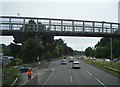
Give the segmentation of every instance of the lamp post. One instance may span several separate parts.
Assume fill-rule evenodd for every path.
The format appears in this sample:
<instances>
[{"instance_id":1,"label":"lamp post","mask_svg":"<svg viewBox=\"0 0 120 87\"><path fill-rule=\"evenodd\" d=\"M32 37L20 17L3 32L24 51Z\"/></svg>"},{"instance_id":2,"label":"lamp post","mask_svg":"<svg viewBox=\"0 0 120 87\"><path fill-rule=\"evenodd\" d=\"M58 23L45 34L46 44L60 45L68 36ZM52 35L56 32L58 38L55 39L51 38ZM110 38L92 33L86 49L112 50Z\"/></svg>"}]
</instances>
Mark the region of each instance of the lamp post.
<instances>
[{"instance_id":1,"label":"lamp post","mask_svg":"<svg viewBox=\"0 0 120 87\"><path fill-rule=\"evenodd\" d=\"M110 38L110 42L111 50L111 66L112 64L112 38Z\"/></svg>"}]
</instances>

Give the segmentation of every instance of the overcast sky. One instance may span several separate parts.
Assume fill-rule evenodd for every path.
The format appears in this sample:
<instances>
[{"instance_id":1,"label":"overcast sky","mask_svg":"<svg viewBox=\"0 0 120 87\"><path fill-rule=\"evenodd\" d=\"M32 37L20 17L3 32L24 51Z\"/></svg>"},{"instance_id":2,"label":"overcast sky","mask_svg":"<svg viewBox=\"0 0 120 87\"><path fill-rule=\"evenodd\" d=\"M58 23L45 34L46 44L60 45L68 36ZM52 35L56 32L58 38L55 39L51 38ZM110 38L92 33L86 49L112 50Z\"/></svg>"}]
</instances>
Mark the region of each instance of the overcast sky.
<instances>
[{"instance_id":1,"label":"overcast sky","mask_svg":"<svg viewBox=\"0 0 120 87\"><path fill-rule=\"evenodd\" d=\"M0 3L2 7L2 9L0 9L1 12L0 13L1 15L14 16L19 16L17 15L19 12L20 16L38 17L57 18L72 19L85 20L100 21L117 22L118 22L118 1L120 0L31 0L24 2L24 0L17 0L17 2L14 0L3 0L5 1L1 1ZM94 47L94 46L100 39L100 37L95 37L97 38L91 37L93 38L87 37L55 37L56 39L61 38L67 43L67 45L71 47L75 50L85 50L88 46ZM11 41L12 43L13 38L11 37L3 37L5 38L0 37L0 44L3 43L7 44L8 45Z\"/></svg>"}]
</instances>

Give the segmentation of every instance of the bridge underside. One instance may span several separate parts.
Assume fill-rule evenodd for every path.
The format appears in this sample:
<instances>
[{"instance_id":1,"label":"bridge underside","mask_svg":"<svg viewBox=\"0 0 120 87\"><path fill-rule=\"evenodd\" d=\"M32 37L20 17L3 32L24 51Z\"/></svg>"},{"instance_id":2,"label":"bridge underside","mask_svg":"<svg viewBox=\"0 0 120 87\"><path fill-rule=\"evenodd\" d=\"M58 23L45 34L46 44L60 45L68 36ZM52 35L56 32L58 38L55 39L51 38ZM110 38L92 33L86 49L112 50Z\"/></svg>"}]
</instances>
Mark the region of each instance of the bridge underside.
<instances>
[{"instance_id":1,"label":"bridge underside","mask_svg":"<svg viewBox=\"0 0 120 87\"><path fill-rule=\"evenodd\" d=\"M41 36L45 35L50 34L54 36L73 36L82 37L80 36L87 37L116 37L116 38L120 36L117 34L113 34L109 33L111 34L107 33L109 34L103 33L97 33L93 32L95 33L87 32L66 32L62 31L64 32L59 31L55 31L43 32L30 32L26 31L28 32L18 31L12 31L10 32L6 30L1 31L1 34L0 35L4 36L8 36L19 35L27 35L31 34L37 36Z\"/></svg>"}]
</instances>

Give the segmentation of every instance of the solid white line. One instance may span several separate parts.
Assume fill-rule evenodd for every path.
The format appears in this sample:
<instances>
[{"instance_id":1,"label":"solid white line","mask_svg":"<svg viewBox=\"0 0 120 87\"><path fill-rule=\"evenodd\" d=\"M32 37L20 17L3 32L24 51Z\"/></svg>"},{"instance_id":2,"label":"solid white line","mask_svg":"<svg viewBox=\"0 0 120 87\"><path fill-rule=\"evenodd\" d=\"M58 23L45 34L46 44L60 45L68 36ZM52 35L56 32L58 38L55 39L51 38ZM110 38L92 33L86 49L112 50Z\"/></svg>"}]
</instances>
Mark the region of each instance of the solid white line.
<instances>
[{"instance_id":1,"label":"solid white line","mask_svg":"<svg viewBox=\"0 0 120 87\"><path fill-rule=\"evenodd\" d=\"M96 80L105 87L108 87L103 83L99 80L99 79L95 77Z\"/></svg>"},{"instance_id":2,"label":"solid white line","mask_svg":"<svg viewBox=\"0 0 120 87\"><path fill-rule=\"evenodd\" d=\"M32 76L30 80L28 80L21 85L23 86L24 85L37 76L41 75L41 73L36 74L38 75Z\"/></svg>"},{"instance_id":3,"label":"solid white line","mask_svg":"<svg viewBox=\"0 0 120 87\"><path fill-rule=\"evenodd\" d=\"M73 80L71 74L70 77L71 81L73 84Z\"/></svg>"},{"instance_id":4,"label":"solid white line","mask_svg":"<svg viewBox=\"0 0 120 87\"><path fill-rule=\"evenodd\" d=\"M46 84L46 82L50 79L53 74L53 73L55 70L55 68L51 70L53 71L46 80L42 85L42 86Z\"/></svg>"},{"instance_id":5,"label":"solid white line","mask_svg":"<svg viewBox=\"0 0 120 87\"><path fill-rule=\"evenodd\" d=\"M30 81L28 79L26 82L21 85L23 86L24 85L28 82Z\"/></svg>"},{"instance_id":6,"label":"solid white line","mask_svg":"<svg viewBox=\"0 0 120 87\"><path fill-rule=\"evenodd\" d=\"M92 76L92 72L91 74L89 71L86 72Z\"/></svg>"}]
</instances>

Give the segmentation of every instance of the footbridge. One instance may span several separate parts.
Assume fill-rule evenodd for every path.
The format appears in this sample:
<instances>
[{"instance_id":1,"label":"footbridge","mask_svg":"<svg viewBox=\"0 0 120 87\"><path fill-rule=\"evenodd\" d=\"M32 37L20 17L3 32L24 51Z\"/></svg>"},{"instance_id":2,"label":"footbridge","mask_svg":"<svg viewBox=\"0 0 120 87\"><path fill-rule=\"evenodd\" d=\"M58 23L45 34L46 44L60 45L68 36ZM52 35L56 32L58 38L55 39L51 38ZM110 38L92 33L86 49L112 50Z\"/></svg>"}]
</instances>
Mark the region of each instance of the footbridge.
<instances>
[{"instance_id":1,"label":"footbridge","mask_svg":"<svg viewBox=\"0 0 120 87\"><path fill-rule=\"evenodd\" d=\"M65 19L46 18L29 17L23 17L7 16L0 16L0 30L1 34L0 35L5 36L13 35L18 34L26 34L31 33L38 35L47 34L45 33L50 33L54 35L55 36L80 36L97 37L120 37L120 23L116 23L103 21L95 21L81 20Z\"/></svg>"}]
</instances>

